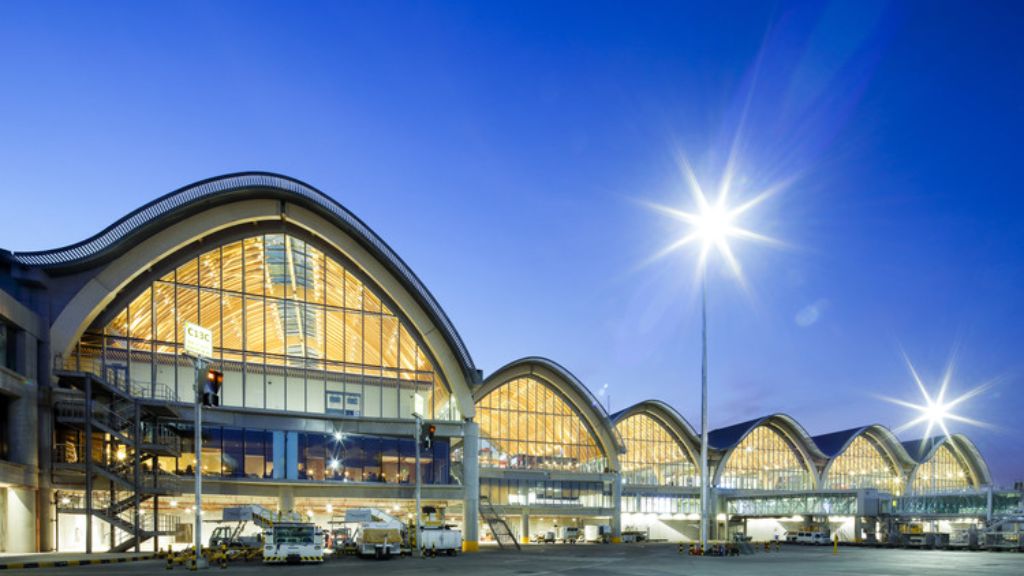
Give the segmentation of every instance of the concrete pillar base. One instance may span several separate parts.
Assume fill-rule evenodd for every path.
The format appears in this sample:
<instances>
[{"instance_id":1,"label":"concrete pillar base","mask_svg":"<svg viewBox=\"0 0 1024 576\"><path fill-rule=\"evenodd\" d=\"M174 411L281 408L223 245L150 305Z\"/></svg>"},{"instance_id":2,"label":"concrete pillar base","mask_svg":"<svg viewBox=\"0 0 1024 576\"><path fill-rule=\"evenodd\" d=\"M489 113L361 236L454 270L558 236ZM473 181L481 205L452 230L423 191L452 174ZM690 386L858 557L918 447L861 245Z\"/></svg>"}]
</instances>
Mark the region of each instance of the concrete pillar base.
<instances>
[{"instance_id":1,"label":"concrete pillar base","mask_svg":"<svg viewBox=\"0 0 1024 576\"><path fill-rule=\"evenodd\" d=\"M479 544L477 541L463 540L462 552L466 553L479 552Z\"/></svg>"}]
</instances>

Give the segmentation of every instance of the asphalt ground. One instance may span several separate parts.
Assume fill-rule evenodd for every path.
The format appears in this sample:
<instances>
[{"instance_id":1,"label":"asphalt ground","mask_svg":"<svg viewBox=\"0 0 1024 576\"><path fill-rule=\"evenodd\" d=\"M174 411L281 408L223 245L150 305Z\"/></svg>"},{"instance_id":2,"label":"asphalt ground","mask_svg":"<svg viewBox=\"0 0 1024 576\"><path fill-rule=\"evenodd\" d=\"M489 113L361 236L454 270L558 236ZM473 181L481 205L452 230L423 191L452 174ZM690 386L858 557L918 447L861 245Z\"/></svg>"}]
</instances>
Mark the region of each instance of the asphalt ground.
<instances>
[{"instance_id":1,"label":"asphalt ground","mask_svg":"<svg viewBox=\"0 0 1024 576\"><path fill-rule=\"evenodd\" d=\"M442 574L446 576L535 576L559 574L589 576L636 575L640 576L746 574L770 576L829 575L901 576L970 575L988 576L1024 574L1024 553L968 552L857 548L840 548L838 555L833 555L831 547L784 546L782 551L728 558L710 557L702 558L680 555L675 544L625 544L620 545L528 545L518 552L485 547L479 553L430 559L404 558L382 561L347 558L330 560L322 565L266 566L256 562L230 564L226 570L211 568L202 572L286 576L297 575L308 576L333 574L378 576L387 575ZM43 575L83 575L100 576L108 574L183 574L189 571L181 566L165 571L165 562L152 560L108 565L17 570L5 570L1 574Z\"/></svg>"}]
</instances>

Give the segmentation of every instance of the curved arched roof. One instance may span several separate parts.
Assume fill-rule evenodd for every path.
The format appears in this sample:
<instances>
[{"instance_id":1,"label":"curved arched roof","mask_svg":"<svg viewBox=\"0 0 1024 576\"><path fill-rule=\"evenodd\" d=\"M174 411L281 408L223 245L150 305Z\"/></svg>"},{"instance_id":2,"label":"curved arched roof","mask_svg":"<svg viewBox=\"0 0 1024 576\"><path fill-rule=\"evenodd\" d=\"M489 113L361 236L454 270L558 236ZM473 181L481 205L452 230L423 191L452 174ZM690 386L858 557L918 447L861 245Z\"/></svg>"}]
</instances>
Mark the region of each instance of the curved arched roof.
<instances>
[{"instance_id":1,"label":"curved arched roof","mask_svg":"<svg viewBox=\"0 0 1024 576\"><path fill-rule=\"evenodd\" d=\"M887 428L879 424L873 424L812 437L812 440L829 459L822 473L822 479L823 483L828 476L829 470L838 457L842 455L853 442L857 438L863 435L870 437L880 444L889 459L903 478L912 470L916 463L896 436Z\"/></svg>"},{"instance_id":2,"label":"curved arched roof","mask_svg":"<svg viewBox=\"0 0 1024 576\"><path fill-rule=\"evenodd\" d=\"M699 453L699 438L690 424L672 407L663 401L650 399L638 403L611 415L611 422L615 426L630 416L641 414L651 417L664 426L684 447L692 455L695 447Z\"/></svg>"},{"instance_id":3,"label":"curved arched roof","mask_svg":"<svg viewBox=\"0 0 1024 576\"><path fill-rule=\"evenodd\" d=\"M157 231L211 208L239 200L272 199L290 202L312 211L338 227L377 259L414 297L440 331L471 381L477 373L472 357L452 323L431 293L405 262L368 226L331 197L303 182L283 175L264 172L244 172L215 177L186 186L154 200L127 215L89 239L66 247L42 251L12 253L12 259L23 266L40 268L53 273L72 272L90 268L111 260L132 248L135 243Z\"/></svg>"},{"instance_id":4,"label":"curved arched roof","mask_svg":"<svg viewBox=\"0 0 1024 576\"><path fill-rule=\"evenodd\" d=\"M963 434L953 434L949 436L936 436L926 439L908 441L901 443L910 456L917 464L911 477L911 482L916 474L919 467L930 460L944 443L948 442L953 448L954 453L962 457L976 480L981 485L987 485L992 483L990 472L987 464L974 443Z\"/></svg>"},{"instance_id":5,"label":"curved arched roof","mask_svg":"<svg viewBox=\"0 0 1024 576\"><path fill-rule=\"evenodd\" d=\"M896 463L904 468L912 467L915 462L903 445L889 429L879 424L873 424L816 436L811 439L825 455L832 459L842 454L857 437L866 434L871 436L884 445Z\"/></svg>"},{"instance_id":6,"label":"curved arched roof","mask_svg":"<svg viewBox=\"0 0 1024 576\"><path fill-rule=\"evenodd\" d=\"M500 368L486 378L481 386L473 390L474 401L478 402L497 388L517 378L528 377L538 379L556 390L583 419L600 445L613 470L619 470L618 455L625 453L625 447L609 416L599 401L579 379L563 366L549 359L541 357L526 357L511 362Z\"/></svg>"},{"instance_id":7,"label":"curved arched roof","mask_svg":"<svg viewBox=\"0 0 1024 576\"><path fill-rule=\"evenodd\" d=\"M795 419L785 414L778 413L732 425L727 427L709 431L708 436L708 445L720 451L729 451L737 445L752 431L759 426L769 424L779 427L788 432L792 438L799 441L802 448L806 450L809 456L824 461L829 457L819 449L805 429Z\"/></svg>"},{"instance_id":8,"label":"curved arched roof","mask_svg":"<svg viewBox=\"0 0 1024 576\"><path fill-rule=\"evenodd\" d=\"M803 427L793 418L785 414L777 413L708 432L708 444L723 454L714 474L714 485L717 485L736 447L752 432L760 426L769 426L782 434L791 442L803 461L815 484L819 483L820 466L827 461L827 457L817 446Z\"/></svg>"}]
</instances>

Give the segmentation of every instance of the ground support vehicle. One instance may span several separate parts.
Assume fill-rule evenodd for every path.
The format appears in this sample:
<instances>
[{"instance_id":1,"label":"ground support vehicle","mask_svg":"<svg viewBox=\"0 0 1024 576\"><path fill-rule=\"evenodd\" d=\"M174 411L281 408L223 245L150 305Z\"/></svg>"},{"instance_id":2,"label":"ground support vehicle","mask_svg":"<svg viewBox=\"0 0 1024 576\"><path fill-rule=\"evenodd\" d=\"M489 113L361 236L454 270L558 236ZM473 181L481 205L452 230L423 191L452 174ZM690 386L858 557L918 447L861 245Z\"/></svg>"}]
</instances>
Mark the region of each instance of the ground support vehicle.
<instances>
[{"instance_id":1,"label":"ground support vehicle","mask_svg":"<svg viewBox=\"0 0 1024 576\"><path fill-rule=\"evenodd\" d=\"M590 543L607 543L610 541L611 531L611 527L608 525L588 525L584 527L584 541Z\"/></svg>"},{"instance_id":2,"label":"ground support vehicle","mask_svg":"<svg viewBox=\"0 0 1024 576\"><path fill-rule=\"evenodd\" d=\"M401 555L403 546L407 537L405 525L397 518L378 509L351 509L346 512L346 523L358 523L359 527L354 536L358 555L380 559L388 559Z\"/></svg>"},{"instance_id":3,"label":"ground support vehicle","mask_svg":"<svg viewBox=\"0 0 1024 576\"><path fill-rule=\"evenodd\" d=\"M444 527L422 528L420 534L422 542L421 549L424 555L429 555L433 556L442 555L455 556L461 552L462 544L462 532L446 526Z\"/></svg>"},{"instance_id":4,"label":"ground support vehicle","mask_svg":"<svg viewBox=\"0 0 1024 576\"><path fill-rule=\"evenodd\" d=\"M579 527L561 527L558 531L557 539L563 543L570 543L574 544L578 541L580 534Z\"/></svg>"},{"instance_id":5,"label":"ground support vehicle","mask_svg":"<svg viewBox=\"0 0 1024 576\"><path fill-rule=\"evenodd\" d=\"M324 537L322 531L315 524L304 522L278 522L265 530L265 540L263 550L263 563L267 564L286 563L292 564L303 563L320 563L324 561Z\"/></svg>"}]
</instances>

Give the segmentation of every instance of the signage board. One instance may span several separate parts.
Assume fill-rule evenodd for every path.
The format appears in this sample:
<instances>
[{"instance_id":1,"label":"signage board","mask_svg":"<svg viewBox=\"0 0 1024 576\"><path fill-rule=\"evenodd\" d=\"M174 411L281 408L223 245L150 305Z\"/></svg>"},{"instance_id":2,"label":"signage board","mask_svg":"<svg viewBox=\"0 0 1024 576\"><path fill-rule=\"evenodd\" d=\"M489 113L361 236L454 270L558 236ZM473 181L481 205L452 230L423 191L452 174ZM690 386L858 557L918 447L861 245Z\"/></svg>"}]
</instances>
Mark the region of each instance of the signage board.
<instances>
[{"instance_id":1,"label":"signage board","mask_svg":"<svg viewBox=\"0 0 1024 576\"><path fill-rule=\"evenodd\" d=\"M201 358L209 358L213 356L212 335L212 331L196 324L189 322L185 322L184 329L184 344L185 354Z\"/></svg>"}]
</instances>

